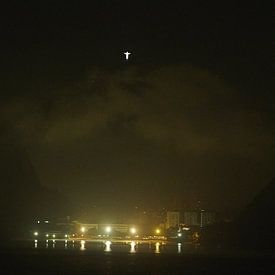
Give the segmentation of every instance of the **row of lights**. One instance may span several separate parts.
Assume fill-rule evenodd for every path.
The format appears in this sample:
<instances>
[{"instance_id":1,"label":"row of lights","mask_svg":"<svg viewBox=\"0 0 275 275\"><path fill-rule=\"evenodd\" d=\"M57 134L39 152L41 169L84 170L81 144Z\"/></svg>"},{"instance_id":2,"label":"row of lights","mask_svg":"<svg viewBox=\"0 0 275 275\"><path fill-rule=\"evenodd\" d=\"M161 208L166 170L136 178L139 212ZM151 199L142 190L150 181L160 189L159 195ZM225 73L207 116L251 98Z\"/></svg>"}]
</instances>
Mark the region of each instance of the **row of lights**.
<instances>
[{"instance_id":1,"label":"row of lights","mask_svg":"<svg viewBox=\"0 0 275 275\"><path fill-rule=\"evenodd\" d=\"M112 232L112 228L109 226L108 225L105 229L105 232L109 234ZM130 227L130 233L134 235L134 234L138 233L137 232L136 228L132 227L131 229ZM80 229L82 233L85 233L86 232L86 228L85 227L81 227L81 229ZM155 232L158 236L161 232L161 230L160 229L156 229ZM34 236L38 236L40 234L36 231L32 234L34 234ZM68 236L69 235L65 234L64 238L68 238ZM54 234L51 236L54 238L57 236ZM49 234L44 235L47 237L49 237ZM178 235L179 236L181 236L180 232Z\"/></svg>"},{"instance_id":2,"label":"row of lights","mask_svg":"<svg viewBox=\"0 0 275 275\"><path fill-rule=\"evenodd\" d=\"M39 234L36 230L33 234L34 236L38 236ZM52 238L56 238L56 234L54 234L53 233ZM48 234L46 234L45 237L47 237L47 238L51 236ZM63 236L66 238L68 238L68 235L66 234Z\"/></svg>"},{"instance_id":3,"label":"row of lights","mask_svg":"<svg viewBox=\"0 0 275 275\"><path fill-rule=\"evenodd\" d=\"M108 235L109 234L113 231L112 230L111 226L107 226L105 229L105 231ZM136 234L137 232L136 228L132 227L131 229L130 227L130 233L132 234ZM86 232L86 228L85 227L81 227L81 232L84 233Z\"/></svg>"}]
</instances>

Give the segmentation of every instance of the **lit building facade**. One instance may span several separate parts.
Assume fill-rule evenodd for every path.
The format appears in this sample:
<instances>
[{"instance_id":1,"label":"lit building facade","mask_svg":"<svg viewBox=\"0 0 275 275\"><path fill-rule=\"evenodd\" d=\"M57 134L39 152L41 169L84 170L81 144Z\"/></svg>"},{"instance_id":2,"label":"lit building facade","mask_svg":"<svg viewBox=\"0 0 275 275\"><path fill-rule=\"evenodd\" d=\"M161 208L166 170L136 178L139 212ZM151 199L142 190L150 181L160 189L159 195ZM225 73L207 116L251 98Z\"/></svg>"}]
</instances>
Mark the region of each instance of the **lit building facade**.
<instances>
[{"instance_id":1,"label":"lit building facade","mask_svg":"<svg viewBox=\"0 0 275 275\"><path fill-rule=\"evenodd\" d=\"M167 211L166 227L167 229L173 227L178 227L180 222L179 219L180 215L179 211Z\"/></svg>"},{"instance_id":2,"label":"lit building facade","mask_svg":"<svg viewBox=\"0 0 275 275\"><path fill-rule=\"evenodd\" d=\"M187 226L198 226L203 227L209 225L210 225L216 222L216 213L214 212L202 210L200 211L188 211L184 212L184 224Z\"/></svg>"},{"instance_id":3,"label":"lit building facade","mask_svg":"<svg viewBox=\"0 0 275 275\"><path fill-rule=\"evenodd\" d=\"M185 212L184 213L184 224L187 226L199 226L200 224L200 217L198 212L196 211L187 211Z\"/></svg>"}]
</instances>

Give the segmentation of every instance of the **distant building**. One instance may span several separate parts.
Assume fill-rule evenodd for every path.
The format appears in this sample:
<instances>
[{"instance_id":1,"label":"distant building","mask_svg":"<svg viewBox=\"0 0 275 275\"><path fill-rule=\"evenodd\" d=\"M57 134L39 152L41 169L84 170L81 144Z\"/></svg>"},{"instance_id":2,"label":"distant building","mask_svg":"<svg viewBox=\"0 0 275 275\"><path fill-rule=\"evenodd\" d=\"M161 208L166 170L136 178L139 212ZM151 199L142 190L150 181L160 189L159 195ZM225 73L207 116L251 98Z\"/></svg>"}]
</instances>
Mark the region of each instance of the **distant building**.
<instances>
[{"instance_id":1,"label":"distant building","mask_svg":"<svg viewBox=\"0 0 275 275\"><path fill-rule=\"evenodd\" d=\"M200 224L200 217L198 212L196 211L187 211L185 212L184 213L184 224L187 226L199 226Z\"/></svg>"},{"instance_id":2,"label":"distant building","mask_svg":"<svg viewBox=\"0 0 275 275\"><path fill-rule=\"evenodd\" d=\"M200 215L200 226L203 227L209 225L210 225L216 222L216 213L214 212L207 211L201 210Z\"/></svg>"},{"instance_id":3,"label":"distant building","mask_svg":"<svg viewBox=\"0 0 275 275\"><path fill-rule=\"evenodd\" d=\"M171 227L178 227L179 225L179 219L180 213L177 211L167 211L166 227L167 229Z\"/></svg>"},{"instance_id":4,"label":"distant building","mask_svg":"<svg viewBox=\"0 0 275 275\"><path fill-rule=\"evenodd\" d=\"M184 224L187 226L198 226L203 227L212 224L216 222L216 213L214 212L202 210L200 211L188 211L184 212Z\"/></svg>"},{"instance_id":5,"label":"distant building","mask_svg":"<svg viewBox=\"0 0 275 275\"><path fill-rule=\"evenodd\" d=\"M96 224L82 223L75 221L75 233L79 235L83 235L85 234L86 236L91 235L111 235L115 236L117 234L126 234L131 233L131 231L134 227L135 233L137 229L135 226L131 224Z\"/></svg>"},{"instance_id":6,"label":"distant building","mask_svg":"<svg viewBox=\"0 0 275 275\"><path fill-rule=\"evenodd\" d=\"M121 233L125 233L129 232L129 231L131 227L131 225L129 224L99 224L99 232L104 233L106 233L106 228L110 227L112 231L120 232Z\"/></svg>"}]
</instances>

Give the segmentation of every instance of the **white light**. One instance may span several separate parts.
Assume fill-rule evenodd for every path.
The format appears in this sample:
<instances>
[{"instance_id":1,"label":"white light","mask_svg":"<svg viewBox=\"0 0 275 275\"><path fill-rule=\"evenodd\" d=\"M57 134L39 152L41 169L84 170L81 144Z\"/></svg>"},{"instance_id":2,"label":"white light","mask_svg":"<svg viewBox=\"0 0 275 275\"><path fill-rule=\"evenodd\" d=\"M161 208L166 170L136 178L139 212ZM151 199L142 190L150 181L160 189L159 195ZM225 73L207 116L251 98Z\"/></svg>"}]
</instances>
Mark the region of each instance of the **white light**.
<instances>
[{"instance_id":1,"label":"white light","mask_svg":"<svg viewBox=\"0 0 275 275\"><path fill-rule=\"evenodd\" d=\"M108 225L105 229L106 233L110 233L111 231L111 227L109 226Z\"/></svg>"},{"instance_id":2,"label":"white light","mask_svg":"<svg viewBox=\"0 0 275 275\"><path fill-rule=\"evenodd\" d=\"M156 246L155 253L160 253L160 243L158 242L154 245Z\"/></svg>"},{"instance_id":3,"label":"white light","mask_svg":"<svg viewBox=\"0 0 275 275\"><path fill-rule=\"evenodd\" d=\"M105 244L105 252L110 252L111 250L111 241L106 241Z\"/></svg>"},{"instance_id":4,"label":"white light","mask_svg":"<svg viewBox=\"0 0 275 275\"><path fill-rule=\"evenodd\" d=\"M131 249L130 247L130 253L135 253L136 252L135 248L136 244L135 242L131 242L130 245Z\"/></svg>"},{"instance_id":5,"label":"white light","mask_svg":"<svg viewBox=\"0 0 275 275\"><path fill-rule=\"evenodd\" d=\"M35 235L33 236L38 236L38 232L37 231L33 233Z\"/></svg>"},{"instance_id":6,"label":"white light","mask_svg":"<svg viewBox=\"0 0 275 275\"><path fill-rule=\"evenodd\" d=\"M39 224L40 222L38 219L37 223Z\"/></svg>"},{"instance_id":7,"label":"white light","mask_svg":"<svg viewBox=\"0 0 275 275\"><path fill-rule=\"evenodd\" d=\"M85 250L85 241L83 240L80 242L81 244L80 250Z\"/></svg>"},{"instance_id":8,"label":"white light","mask_svg":"<svg viewBox=\"0 0 275 275\"><path fill-rule=\"evenodd\" d=\"M178 233L178 237L181 237L182 235L182 233Z\"/></svg>"},{"instance_id":9,"label":"white light","mask_svg":"<svg viewBox=\"0 0 275 275\"><path fill-rule=\"evenodd\" d=\"M47 220L45 220L45 223L49 223L49 221Z\"/></svg>"},{"instance_id":10,"label":"white light","mask_svg":"<svg viewBox=\"0 0 275 275\"><path fill-rule=\"evenodd\" d=\"M49 234L46 234L46 237L49 237Z\"/></svg>"},{"instance_id":11,"label":"white light","mask_svg":"<svg viewBox=\"0 0 275 275\"><path fill-rule=\"evenodd\" d=\"M57 236L54 234L51 236L54 238Z\"/></svg>"},{"instance_id":12,"label":"white light","mask_svg":"<svg viewBox=\"0 0 275 275\"><path fill-rule=\"evenodd\" d=\"M178 243L178 253L181 253L181 243Z\"/></svg>"},{"instance_id":13,"label":"white light","mask_svg":"<svg viewBox=\"0 0 275 275\"><path fill-rule=\"evenodd\" d=\"M85 227L81 227L81 231L83 234L86 230L86 228Z\"/></svg>"},{"instance_id":14,"label":"white light","mask_svg":"<svg viewBox=\"0 0 275 275\"><path fill-rule=\"evenodd\" d=\"M131 53L127 51L127 52L124 53L126 60L130 59L129 58L129 56Z\"/></svg>"},{"instance_id":15,"label":"white light","mask_svg":"<svg viewBox=\"0 0 275 275\"><path fill-rule=\"evenodd\" d=\"M131 234L136 234L136 230L137 232L136 228L131 228L130 231Z\"/></svg>"},{"instance_id":16,"label":"white light","mask_svg":"<svg viewBox=\"0 0 275 275\"><path fill-rule=\"evenodd\" d=\"M64 237L67 238L68 236L66 233Z\"/></svg>"}]
</instances>

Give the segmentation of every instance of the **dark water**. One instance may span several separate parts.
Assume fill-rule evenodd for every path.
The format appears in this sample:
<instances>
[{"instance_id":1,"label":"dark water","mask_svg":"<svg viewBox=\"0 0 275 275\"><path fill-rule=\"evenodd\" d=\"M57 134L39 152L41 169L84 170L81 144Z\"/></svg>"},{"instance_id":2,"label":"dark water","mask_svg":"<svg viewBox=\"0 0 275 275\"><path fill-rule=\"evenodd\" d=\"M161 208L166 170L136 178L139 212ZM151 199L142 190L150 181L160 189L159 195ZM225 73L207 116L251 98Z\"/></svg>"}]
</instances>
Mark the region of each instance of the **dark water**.
<instances>
[{"instance_id":1,"label":"dark water","mask_svg":"<svg viewBox=\"0 0 275 275\"><path fill-rule=\"evenodd\" d=\"M31 242L24 242L18 243L4 249L0 252L1 262L1 274L275 274L275 269L274 258L272 255L266 256L259 254L240 254L236 255L220 253L206 252L194 247L186 245L154 243L121 243L87 242L83 243L77 242L73 243L69 241L66 244L64 241L48 242L42 241L37 243Z\"/></svg>"}]
</instances>

